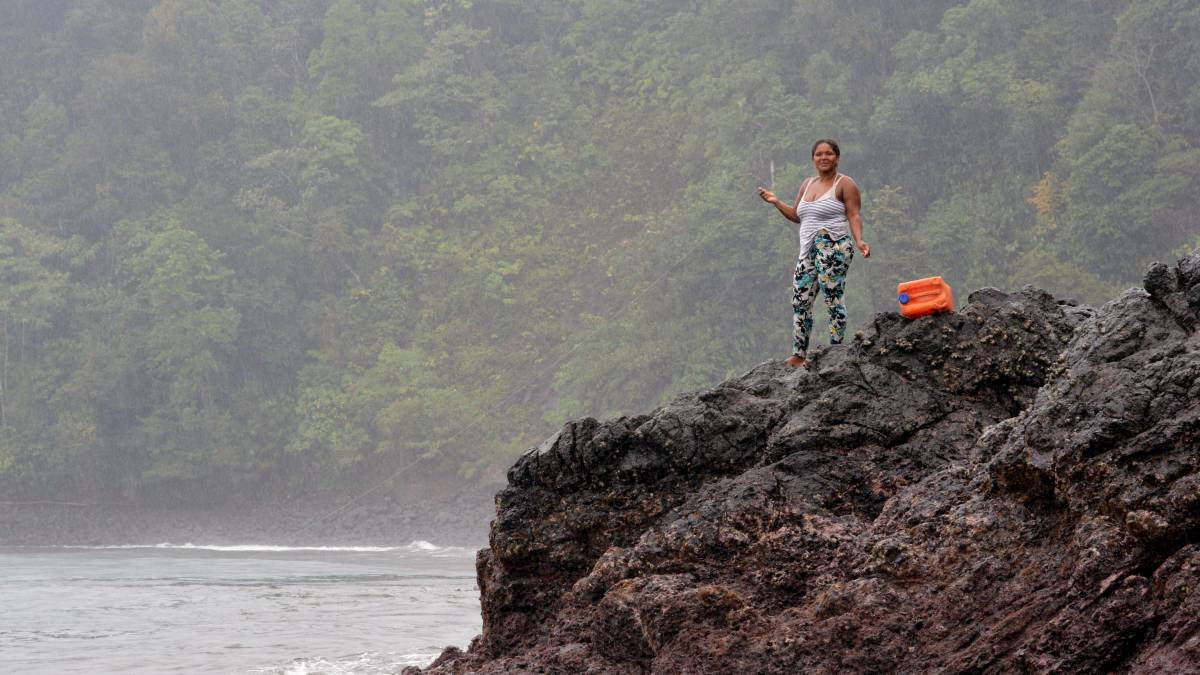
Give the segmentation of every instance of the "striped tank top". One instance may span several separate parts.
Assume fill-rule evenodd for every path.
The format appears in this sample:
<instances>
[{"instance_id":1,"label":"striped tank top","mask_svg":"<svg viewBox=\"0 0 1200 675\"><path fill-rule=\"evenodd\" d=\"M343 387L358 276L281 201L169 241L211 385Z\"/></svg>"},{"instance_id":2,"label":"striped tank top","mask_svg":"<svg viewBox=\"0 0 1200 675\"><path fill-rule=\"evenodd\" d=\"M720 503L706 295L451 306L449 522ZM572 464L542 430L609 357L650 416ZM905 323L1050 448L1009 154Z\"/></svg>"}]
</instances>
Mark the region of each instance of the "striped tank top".
<instances>
[{"instance_id":1,"label":"striped tank top","mask_svg":"<svg viewBox=\"0 0 1200 675\"><path fill-rule=\"evenodd\" d=\"M811 201L804 201L803 198L808 187L814 179L809 179L803 184L797 197L795 209L797 217L800 219L799 236L801 248L799 257L804 260L810 252L816 237L824 229L832 239L837 240L850 235L849 224L844 203L836 197L836 186L844 176L838 174L831 188L823 195Z\"/></svg>"}]
</instances>

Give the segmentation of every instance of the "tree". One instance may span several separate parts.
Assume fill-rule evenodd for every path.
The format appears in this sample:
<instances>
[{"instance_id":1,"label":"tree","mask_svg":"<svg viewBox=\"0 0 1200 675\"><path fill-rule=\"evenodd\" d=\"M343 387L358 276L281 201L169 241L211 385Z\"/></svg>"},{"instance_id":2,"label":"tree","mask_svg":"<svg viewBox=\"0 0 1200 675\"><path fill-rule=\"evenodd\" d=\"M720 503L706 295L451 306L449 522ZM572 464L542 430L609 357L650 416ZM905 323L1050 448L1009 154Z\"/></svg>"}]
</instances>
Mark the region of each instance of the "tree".
<instances>
[{"instance_id":1,"label":"tree","mask_svg":"<svg viewBox=\"0 0 1200 675\"><path fill-rule=\"evenodd\" d=\"M1192 48L1200 34L1200 11L1189 2L1162 1L1131 4L1119 17L1108 55L1097 67L1088 90L1071 117L1059 146L1060 157L1056 172L1064 177L1063 246L1072 248L1072 259L1106 280L1132 282L1146 264L1188 241L1195 228L1190 211L1195 200L1193 186L1200 173L1200 153L1193 131L1200 120L1193 104L1200 100L1200 67ZM1082 245L1070 246L1071 239Z\"/></svg>"},{"instance_id":2,"label":"tree","mask_svg":"<svg viewBox=\"0 0 1200 675\"><path fill-rule=\"evenodd\" d=\"M135 304L126 320L127 339L133 344L136 372L129 374L145 383L141 416L130 436L146 455L147 463L142 469L143 480L208 478L209 474L239 467L244 445L235 438L228 402L236 380L230 363L240 318L228 300L232 273L221 264L221 255L174 220L158 221L125 221L117 231L124 261L119 272L124 288Z\"/></svg>"},{"instance_id":3,"label":"tree","mask_svg":"<svg viewBox=\"0 0 1200 675\"><path fill-rule=\"evenodd\" d=\"M40 345L63 329L71 300L71 273L86 257L88 250L79 239L62 239L45 235L10 219L0 219L0 476L7 471L58 471L61 466L47 467L38 456L50 446L48 428L54 421L43 407L51 396L60 372L52 367L42 370L46 363Z\"/></svg>"}]
</instances>

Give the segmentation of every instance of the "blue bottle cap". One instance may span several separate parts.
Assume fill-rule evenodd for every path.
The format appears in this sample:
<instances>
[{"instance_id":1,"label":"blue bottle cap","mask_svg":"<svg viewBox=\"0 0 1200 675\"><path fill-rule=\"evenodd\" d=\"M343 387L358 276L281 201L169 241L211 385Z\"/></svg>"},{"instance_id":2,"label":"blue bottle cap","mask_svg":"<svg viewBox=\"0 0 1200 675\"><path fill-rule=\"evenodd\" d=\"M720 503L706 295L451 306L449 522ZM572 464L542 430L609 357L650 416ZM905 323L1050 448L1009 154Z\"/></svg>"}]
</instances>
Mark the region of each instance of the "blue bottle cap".
<instances>
[{"instance_id":1,"label":"blue bottle cap","mask_svg":"<svg viewBox=\"0 0 1200 675\"><path fill-rule=\"evenodd\" d=\"M908 294L905 292L898 295L898 300L900 304L907 304L910 299Z\"/></svg>"}]
</instances>

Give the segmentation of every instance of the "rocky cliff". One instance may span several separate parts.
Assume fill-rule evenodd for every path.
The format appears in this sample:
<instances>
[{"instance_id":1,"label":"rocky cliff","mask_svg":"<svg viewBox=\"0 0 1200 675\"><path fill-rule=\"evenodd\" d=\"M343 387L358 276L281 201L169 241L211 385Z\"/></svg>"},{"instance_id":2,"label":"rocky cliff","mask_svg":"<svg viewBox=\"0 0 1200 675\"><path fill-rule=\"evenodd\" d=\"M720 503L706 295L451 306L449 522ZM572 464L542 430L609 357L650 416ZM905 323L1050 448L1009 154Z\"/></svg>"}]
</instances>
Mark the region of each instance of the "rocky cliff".
<instances>
[{"instance_id":1,"label":"rocky cliff","mask_svg":"<svg viewBox=\"0 0 1200 675\"><path fill-rule=\"evenodd\" d=\"M974 292L957 313L910 320L884 313L853 344L822 350L804 371L773 361L709 390L686 396L646 416L574 421L512 466L478 569L485 629L467 652L449 648L430 668L433 672L764 672L1200 672L1200 253L1171 266L1153 265L1143 285L1098 308L1078 306L1030 288L1011 294L991 289Z\"/></svg>"}]
</instances>

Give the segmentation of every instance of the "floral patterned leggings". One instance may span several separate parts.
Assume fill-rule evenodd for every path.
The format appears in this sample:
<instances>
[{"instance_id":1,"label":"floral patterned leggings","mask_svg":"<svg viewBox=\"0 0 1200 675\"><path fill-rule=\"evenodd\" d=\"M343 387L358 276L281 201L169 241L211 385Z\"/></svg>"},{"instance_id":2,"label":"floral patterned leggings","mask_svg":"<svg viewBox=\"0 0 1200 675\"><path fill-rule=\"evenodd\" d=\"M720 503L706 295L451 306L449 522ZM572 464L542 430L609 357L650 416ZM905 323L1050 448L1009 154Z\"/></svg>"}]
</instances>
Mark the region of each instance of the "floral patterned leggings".
<instances>
[{"instance_id":1,"label":"floral patterned leggings","mask_svg":"<svg viewBox=\"0 0 1200 675\"><path fill-rule=\"evenodd\" d=\"M794 338L793 353L803 357L807 349L813 321L812 305L819 285L830 317L830 344L841 344L845 335L847 316L843 299L845 278L854 253L854 247L850 235L834 240L822 230L817 236L807 256L798 260L795 270L793 293L793 318Z\"/></svg>"}]
</instances>

